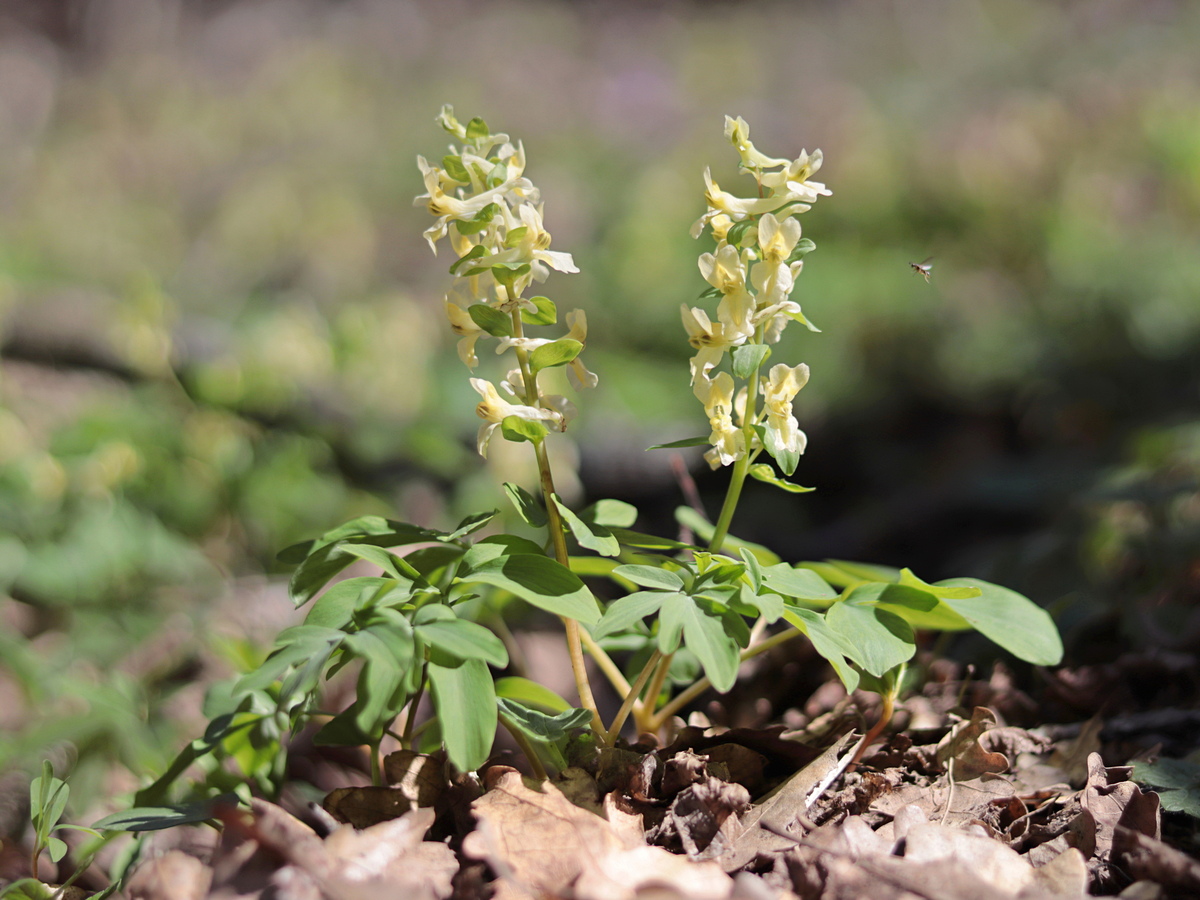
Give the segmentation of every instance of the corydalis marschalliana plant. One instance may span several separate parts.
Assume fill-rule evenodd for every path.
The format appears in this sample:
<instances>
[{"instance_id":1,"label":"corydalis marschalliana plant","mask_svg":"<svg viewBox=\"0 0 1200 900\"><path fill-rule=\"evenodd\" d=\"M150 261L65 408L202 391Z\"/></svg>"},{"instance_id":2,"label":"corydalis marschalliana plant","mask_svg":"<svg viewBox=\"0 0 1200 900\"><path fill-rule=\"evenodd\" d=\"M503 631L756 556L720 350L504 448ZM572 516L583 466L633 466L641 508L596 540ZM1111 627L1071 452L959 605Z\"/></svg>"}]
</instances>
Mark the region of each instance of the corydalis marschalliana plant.
<instances>
[{"instance_id":1,"label":"corydalis marschalliana plant","mask_svg":"<svg viewBox=\"0 0 1200 900\"><path fill-rule=\"evenodd\" d=\"M758 190L747 200L724 191L705 173L707 207L692 233L711 228L717 246L699 260L709 288L701 297L716 301L715 321L701 308L684 306L683 319L694 349L690 380L709 418L709 434L676 444L706 445L709 463L733 468L725 500L715 523L684 507L676 515L707 543L691 544L631 531L638 512L627 504L602 500L585 510L572 511L556 497L545 441L566 427L575 409L564 397L543 392L538 378L546 369L567 366L577 389L597 382L579 360L587 334L582 312L568 314L566 335L534 336L530 330L557 326L557 307L545 296L525 296L550 270L575 271L570 255L551 251L537 190L524 173L524 150L476 119L461 125L447 106L437 120L457 141L438 166L418 160L427 191L418 199L436 218L426 237L434 248L445 238L456 253L445 307L464 363L474 371L485 341L514 362L499 384L477 377L480 453L496 438L530 443L538 460L540 498L512 483L504 489L524 523L547 534L545 545L511 533L476 537L497 511L473 514L447 532L364 515L279 555L296 566L289 588L297 607L312 603L303 625L283 631L263 665L208 697L209 729L135 799L141 808L120 818L121 827L144 828L207 818L207 808L171 807L170 786L198 759L238 762L263 791L279 790L284 769L283 732L318 718L317 742L370 747L375 782L382 781L381 746L386 738L413 752L443 749L460 770L478 769L489 757L498 724L512 732L536 774L566 767L568 743L577 729L589 725L596 744L612 745L631 715L639 732L656 732L706 690L728 691L743 661L803 634L847 688L880 692L884 712L859 749L883 729L916 646L915 630L977 630L1021 659L1045 666L1059 661L1063 648L1051 618L1023 595L971 577L927 583L908 570L837 561L790 563L727 534L743 484L749 476L800 492L758 457L765 453L790 477L806 444L791 405L809 375L805 365L768 364L772 344L792 321L811 327L792 294L811 242L801 237L797 216L828 191L811 179L822 161L819 152L789 160L766 157L753 146L744 120L726 119L726 132ZM494 675L509 664L507 645L485 622L499 622L500 603L511 595L562 618L580 706L523 677ZM353 662L360 664L355 699L341 711L324 712L316 705L321 681ZM607 726L597 711L584 666L585 647L623 702ZM620 594L603 607L580 575L611 580ZM378 573L333 581L346 566L363 560ZM227 783L215 775L203 796L216 796ZM624 670L608 654L623 653Z\"/></svg>"}]
</instances>

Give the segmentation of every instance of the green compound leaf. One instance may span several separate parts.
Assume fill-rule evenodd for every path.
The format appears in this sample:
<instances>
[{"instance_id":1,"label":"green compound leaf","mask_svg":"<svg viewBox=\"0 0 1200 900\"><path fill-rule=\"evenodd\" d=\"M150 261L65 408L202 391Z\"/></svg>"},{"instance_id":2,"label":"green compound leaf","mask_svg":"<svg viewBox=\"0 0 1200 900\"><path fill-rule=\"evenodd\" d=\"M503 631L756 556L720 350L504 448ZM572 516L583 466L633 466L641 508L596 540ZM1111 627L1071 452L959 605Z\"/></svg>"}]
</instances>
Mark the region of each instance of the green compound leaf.
<instances>
[{"instance_id":1,"label":"green compound leaf","mask_svg":"<svg viewBox=\"0 0 1200 900\"><path fill-rule=\"evenodd\" d=\"M326 661L347 637L346 633L338 629L305 624L286 629L277 636L274 650L259 668L241 677L232 688L231 695L235 698L258 691L264 690L295 667L303 667L315 660Z\"/></svg>"},{"instance_id":2,"label":"green compound leaf","mask_svg":"<svg viewBox=\"0 0 1200 900\"><path fill-rule=\"evenodd\" d=\"M970 578L953 578L938 582L936 586L980 588L981 596L971 598L956 598L942 597L941 601L982 634L1018 658L1036 665L1055 665L1062 661L1063 647L1057 628L1049 614L1026 597L1013 590L978 579Z\"/></svg>"},{"instance_id":3,"label":"green compound leaf","mask_svg":"<svg viewBox=\"0 0 1200 900\"><path fill-rule=\"evenodd\" d=\"M905 620L893 613L877 607L874 602L880 593L877 585L865 585L851 590L845 599L832 605L825 616L829 629L841 637L846 656L869 674L879 677L912 657L915 653L915 636L912 628Z\"/></svg>"},{"instance_id":4,"label":"green compound leaf","mask_svg":"<svg viewBox=\"0 0 1200 900\"><path fill-rule=\"evenodd\" d=\"M731 352L732 370L734 376L740 379L749 379L769 357L772 351L766 344L742 344Z\"/></svg>"},{"instance_id":5,"label":"green compound leaf","mask_svg":"<svg viewBox=\"0 0 1200 900\"><path fill-rule=\"evenodd\" d=\"M456 155L445 155L442 159L442 167L446 174L461 184L468 184L470 181L469 173L460 156Z\"/></svg>"},{"instance_id":6,"label":"green compound leaf","mask_svg":"<svg viewBox=\"0 0 1200 900\"><path fill-rule=\"evenodd\" d=\"M630 528L636 521L639 512L636 507L626 502L612 499L602 499L580 511L579 515L584 521L609 527L624 528Z\"/></svg>"},{"instance_id":7,"label":"green compound leaf","mask_svg":"<svg viewBox=\"0 0 1200 900\"><path fill-rule=\"evenodd\" d=\"M574 360L583 349L583 343L570 338L562 338L539 346L530 354L529 363L532 371L536 373L544 369L562 366Z\"/></svg>"},{"instance_id":8,"label":"green compound leaf","mask_svg":"<svg viewBox=\"0 0 1200 900\"><path fill-rule=\"evenodd\" d=\"M681 591L684 587L684 581L676 572L656 566L638 565L620 565L613 570L614 574L621 576L640 586L653 589L672 591Z\"/></svg>"},{"instance_id":9,"label":"green compound leaf","mask_svg":"<svg viewBox=\"0 0 1200 900\"><path fill-rule=\"evenodd\" d=\"M623 633L645 618L654 614L666 603L692 602L685 594L675 592L653 591L640 591L615 600L610 604L598 624L589 630L597 641L610 635Z\"/></svg>"},{"instance_id":10,"label":"green compound leaf","mask_svg":"<svg viewBox=\"0 0 1200 900\"><path fill-rule=\"evenodd\" d=\"M495 692L497 697L514 701L528 707L537 707L553 714L561 713L571 709L570 704L554 691L532 680L519 676L508 676L495 680Z\"/></svg>"},{"instance_id":11,"label":"green compound leaf","mask_svg":"<svg viewBox=\"0 0 1200 900\"><path fill-rule=\"evenodd\" d=\"M477 326L490 335L497 337L508 337L513 335L513 324L509 314L483 303L477 303L469 306L467 311L473 321Z\"/></svg>"},{"instance_id":12,"label":"green compound leaf","mask_svg":"<svg viewBox=\"0 0 1200 900\"><path fill-rule=\"evenodd\" d=\"M445 746L451 763L463 772L477 769L487 760L494 740L498 718L498 712L492 677L486 664L479 660L469 660L456 667L448 667L430 662L427 667L431 691Z\"/></svg>"},{"instance_id":13,"label":"green compound leaf","mask_svg":"<svg viewBox=\"0 0 1200 900\"><path fill-rule=\"evenodd\" d=\"M455 580L464 583L486 583L509 591L534 606L590 625L600 621L601 609L592 593L576 575L556 561L542 555L520 554L516 555L501 555L481 562Z\"/></svg>"},{"instance_id":14,"label":"green compound leaf","mask_svg":"<svg viewBox=\"0 0 1200 900\"><path fill-rule=\"evenodd\" d=\"M557 308L553 301L543 296L536 296L531 298L525 298L536 306L536 312L532 312L527 309L522 309L521 317L524 324L536 326L554 325L557 321Z\"/></svg>"},{"instance_id":15,"label":"green compound leaf","mask_svg":"<svg viewBox=\"0 0 1200 900\"><path fill-rule=\"evenodd\" d=\"M525 419L515 415L504 417L500 424L501 432L506 440L513 442L528 442L536 444L544 440L548 433L548 429L539 421Z\"/></svg>"},{"instance_id":16,"label":"green compound leaf","mask_svg":"<svg viewBox=\"0 0 1200 900\"><path fill-rule=\"evenodd\" d=\"M620 552L620 546L617 540L608 529L600 525L589 525L560 501L556 495L551 495L551 500L567 525L573 536L580 546L607 557L616 557Z\"/></svg>"},{"instance_id":17,"label":"green compound leaf","mask_svg":"<svg viewBox=\"0 0 1200 900\"><path fill-rule=\"evenodd\" d=\"M710 439L708 435L682 439L667 443L649 446L646 450L683 448L697 446L704 446L710 444Z\"/></svg>"},{"instance_id":18,"label":"green compound leaf","mask_svg":"<svg viewBox=\"0 0 1200 900\"><path fill-rule=\"evenodd\" d=\"M394 611L380 610L396 614L375 621L369 627L349 636L346 641L347 648L366 662L359 675L354 724L365 733L379 736L406 698L396 696L407 678L415 656L412 627L402 615Z\"/></svg>"},{"instance_id":19,"label":"green compound leaf","mask_svg":"<svg viewBox=\"0 0 1200 900\"><path fill-rule=\"evenodd\" d=\"M414 631L423 642L459 660L477 659L497 667L505 667L509 660L507 651L502 641L486 627L464 619L459 619L449 607L442 604L429 604L420 608L413 618Z\"/></svg>"},{"instance_id":20,"label":"green compound leaf","mask_svg":"<svg viewBox=\"0 0 1200 900\"><path fill-rule=\"evenodd\" d=\"M539 500L517 484L510 482L504 482L503 487L504 491L520 517L525 523L535 528L544 527L547 523L547 515Z\"/></svg>"},{"instance_id":21,"label":"green compound leaf","mask_svg":"<svg viewBox=\"0 0 1200 900\"><path fill-rule=\"evenodd\" d=\"M761 463L752 465L748 469L748 474L759 481L773 485L791 493L805 493L815 491L815 488L802 486L779 478L768 464ZM793 471L798 461L798 454L790 454L795 456L795 461L792 465Z\"/></svg>"}]
</instances>

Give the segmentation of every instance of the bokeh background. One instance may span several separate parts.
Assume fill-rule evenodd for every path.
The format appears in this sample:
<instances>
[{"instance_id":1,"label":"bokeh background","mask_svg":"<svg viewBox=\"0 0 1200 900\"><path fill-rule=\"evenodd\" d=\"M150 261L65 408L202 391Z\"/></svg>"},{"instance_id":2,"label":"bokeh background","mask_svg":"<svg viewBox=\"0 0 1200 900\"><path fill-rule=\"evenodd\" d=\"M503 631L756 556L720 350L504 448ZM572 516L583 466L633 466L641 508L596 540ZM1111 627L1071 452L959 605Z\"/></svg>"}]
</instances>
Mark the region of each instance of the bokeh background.
<instances>
[{"instance_id":1,"label":"bokeh background","mask_svg":"<svg viewBox=\"0 0 1200 900\"><path fill-rule=\"evenodd\" d=\"M1137 642L1178 649L1200 646L1200 82L1200 6L1185 2L568 2L564 0L2 0L0 33L0 770L28 767L50 752L69 757L76 792L114 792L157 770L195 730L196 691L212 668L234 671L290 619L277 550L366 511L438 526L498 503L492 488L521 465L501 452L488 468L473 453L475 400L440 311L449 261L426 247L415 155L440 156L448 138L432 121L444 102L524 141L557 249L573 253L580 275L551 275L544 292L589 314L588 366L601 376L569 438L580 499L616 496L640 505L644 529L669 529L681 493L665 456L642 448L704 431L701 410L689 392L679 307L704 289L688 227L703 210L701 170L741 192L722 116L744 115L760 148L779 157L821 147L832 193L801 219L818 249L808 257L796 297L822 334L789 333L775 358L812 366L796 409L811 442L795 479L819 489L798 497L753 484L734 530L793 559L838 557L912 566L926 579L975 574L1021 589L1059 615L1074 662L1101 659ZM714 510L724 479L690 460L701 491ZM931 284L908 268L933 255Z\"/></svg>"}]
</instances>

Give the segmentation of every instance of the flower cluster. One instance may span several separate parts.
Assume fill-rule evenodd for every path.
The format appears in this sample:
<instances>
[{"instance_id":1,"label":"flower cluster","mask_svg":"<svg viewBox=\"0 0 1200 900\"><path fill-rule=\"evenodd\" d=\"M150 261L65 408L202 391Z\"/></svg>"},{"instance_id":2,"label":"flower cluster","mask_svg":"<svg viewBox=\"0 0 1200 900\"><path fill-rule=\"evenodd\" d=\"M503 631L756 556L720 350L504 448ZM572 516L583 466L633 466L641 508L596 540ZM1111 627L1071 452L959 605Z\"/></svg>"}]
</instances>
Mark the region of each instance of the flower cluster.
<instances>
[{"instance_id":1,"label":"flower cluster","mask_svg":"<svg viewBox=\"0 0 1200 900\"><path fill-rule=\"evenodd\" d=\"M549 298L524 296L532 283L544 281L551 269L568 273L578 272L570 254L550 250L551 237L544 227L540 192L524 174L525 152L519 141L514 147L506 134L492 134L480 118L462 125L447 104L436 121L462 145L452 146L439 167L418 156L426 192L415 199L437 218L424 235L436 255L438 242L445 237L458 258L449 270L456 277L444 300L451 329L459 336L458 355L471 370L480 364L475 350L480 339L497 338L497 355L513 351L517 362L499 386L516 402L508 402L492 382L477 377L469 380L482 399L475 409L484 422L478 434L478 450L483 456L497 427L509 439L538 441L549 431L564 431L576 407L563 396L541 394L536 380L540 370L565 365L574 388L593 387L597 380L578 357L586 342L587 324L584 312L577 309L566 316L569 332L559 340L527 337L524 326L553 325L558 312Z\"/></svg>"},{"instance_id":2,"label":"flower cluster","mask_svg":"<svg viewBox=\"0 0 1200 900\"><path fill-rule=\"evenodd\" d=\"M738 169L755 177L758 196L743 199L721 189L706 168L705 175L707 210L691 228L695 238L708 226L718 242L714 252L701 254L698 267L710 287L700 299L719 298L714 322L702 308L682 305L682 319L691 345L697 352L691 361L692 388L709 416L711 449L704 455L714 469L766 450L790 476L807 439L792 414L792 400L808 380L808 366L774 365L764 377L758 371L771 352L766 345L777 342L788 322L797 321L816 331L791 296L805 256L815 245L802 237L797 217L821 196L831 195L823 184L810 180L822 163L822 152L802 153L794 160L770 158L753 147L745 120L726 117L725 134L742 158ZM732 357L731 372L714 373L728 354ZM738 392L735 377L747 382Z\"/></svg>"}]
</instances>

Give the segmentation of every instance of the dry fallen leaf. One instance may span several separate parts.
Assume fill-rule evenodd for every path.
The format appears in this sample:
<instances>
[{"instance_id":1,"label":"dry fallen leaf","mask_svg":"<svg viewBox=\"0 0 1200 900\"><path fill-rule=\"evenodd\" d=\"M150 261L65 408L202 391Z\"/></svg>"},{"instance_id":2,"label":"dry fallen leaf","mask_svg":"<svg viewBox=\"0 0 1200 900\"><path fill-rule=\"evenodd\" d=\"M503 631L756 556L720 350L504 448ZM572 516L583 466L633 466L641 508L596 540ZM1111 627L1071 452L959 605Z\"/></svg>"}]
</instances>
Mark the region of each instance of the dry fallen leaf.
<instances>
[{"instance_id":1,"label":"dry fallen leaf","mask_svg":"<svg viewBox=\"0 0 1200 900\"><path fill-rule=\"evenodd\" d=\"M551 782L532 787L514 770L499 775L488 792L472 804L479 823L475 831L465 838L463 848L468 857L485 860L498 875L495 885L495 900L516 900L563 895L568 891L580 900L634 900L640 891L657 888L704 900L724 900L732 894L733 882L715 863L694 863L656 847L646 846L626 814L617 814L614 802L605 802L606 814L619 817L616 823L573 805Z\"/></svg>"},{"instance_id":2,"label":"dry fallen leaf","mask_svg":"<svg viewBox=\"0 0 1200 900\"><path fill-rule=\"evenodd\" d=\"M198 859L177 850L172 850L141 865L131 877L125 891L130 900L202 900L208 895L213 873Z\"/></svg>"}]
</instances>

